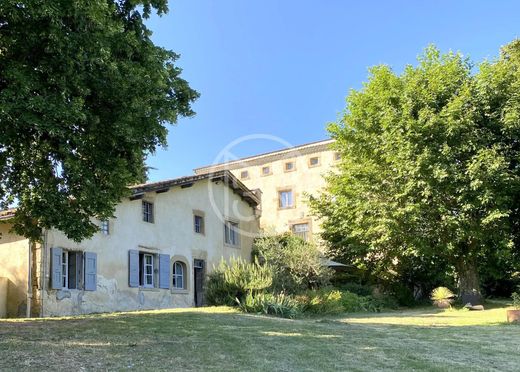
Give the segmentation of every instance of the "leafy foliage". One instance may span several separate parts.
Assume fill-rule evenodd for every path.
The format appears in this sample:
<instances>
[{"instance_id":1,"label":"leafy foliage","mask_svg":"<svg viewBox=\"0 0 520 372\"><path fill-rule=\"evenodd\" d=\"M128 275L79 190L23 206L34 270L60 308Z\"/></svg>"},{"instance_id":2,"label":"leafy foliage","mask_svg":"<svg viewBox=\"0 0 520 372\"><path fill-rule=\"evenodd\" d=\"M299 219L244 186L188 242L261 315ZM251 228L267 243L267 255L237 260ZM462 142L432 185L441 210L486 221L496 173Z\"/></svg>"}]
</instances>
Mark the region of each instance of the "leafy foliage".
<instances>
[{"instance_id":1,"label":"leafy foliage","mask_svg":"<svg viewBox=\"0 0 520 372\"><path fill-rule=\"evenodd\" d=\"M42 228L57 228L76 241L89 237L98 229L91 217L107 218L112 215L116 204L126 195L128 185L142 180L145 173L144 158L160 145L166 145L166 123L176 123L179 117L194 115L190 104L199 96L181 76L181 70L175 63L179 55L155 45L143 20L154 10L159 14L167 12L167 1L94 0L84 1L52 0L5 0L0 3L0 181L0 207L4 208L17 203L18 209L14 220L16 232L38 240Z\"/></svg>"},{"instance_id":2,"label":"leafy foliage","mask_svg":"<svg viewBox=\"0 0 520 372\"><path fill-rule=\"evenodd\" d=\"M298 296L297 297L298 301L302 304L304 312L315 314L338 314L344 312L342 304L342 294L339 290L324 288L325 289L313 290L309 290Z\"/></svg>"},{"instance_id":3,"label":"leafy foliage","mask_svg":"<svg viewBox=\"0 0 520 372\"><path fill-rule=\"evenodd\" d=\"M301 314L302 310L300 303L290 296L283 293L276 294L268 293L260 293L254 294L249 292L242 301L237 300L239 307L243 312L269 315L273 315L285 318L293 318Z\"/></svg>"},{"instance_id":4,"label":"leafy foliage","mask_svg":"<svg viewBox=\"0 0 520 372\"><path fill-rule=\"evenodd\" d=\"M322 262L322 254L314 244L307 242L292 234L291 233L262 237L255 240L253 248L253 255L258 258L260 262L265 263L271 266L273 270L273 290L276 292L284 291L290 293L297 293L312 288L322 287L328 284L331 276L331 270L324 266Z\"/></svg>"},{"instance_id":5,"label":"leafy foliage","mask_svg":"<svg viewBox=\"0 0 520 372\"><path fill-rule=\"evenodd\" d=\"M520 292L514 292L511 297L513 302L512 304L514 308L520 310Z\"/></svg>"},{"instance_id":6,"label":"leafy foliage","mask_svg":"<svg viewBox=\"0 0 520 372\"><path fill-rule=\"evenodd\" d=\"M272 268L268 265L259 265L258 262L251 263L239 258L231 258L229 263L223 260L220 263L208 276L206 283L205 298L209 305L226 305L231 306L236 305L237 299L241 303L247 294L253 295L261 292L272 286Z\"/></svg>"},{"instance_id":7,"label":"leafy foliage","mask_svg":"<svg viewBox=\"0 0 520 372\"><path fill-rule=\"evenodd\" d=\"M330 125L329 130L342 159L337 172L328 176L327 192L311 202L314 209L324 220L324 238L335 258L354 263L384 279L405 283L407 274L411 280L427 280L431 285L454 271L461 293L471 293L480 289L479 271L486 267L503 267L509 271L518 266L518 243L515 247L515 230L518 226L520 178L520 100L518 93L520 86L520 41L516 41L503 48L500 59L480 64L475 74L470 61L455 53L442 54L434 47L429 47L416 66L407 66L400 76L385 65L371 68L369 80L360 91L350 91L345 112L338 122Z\"/></svg>"}]
</instances>

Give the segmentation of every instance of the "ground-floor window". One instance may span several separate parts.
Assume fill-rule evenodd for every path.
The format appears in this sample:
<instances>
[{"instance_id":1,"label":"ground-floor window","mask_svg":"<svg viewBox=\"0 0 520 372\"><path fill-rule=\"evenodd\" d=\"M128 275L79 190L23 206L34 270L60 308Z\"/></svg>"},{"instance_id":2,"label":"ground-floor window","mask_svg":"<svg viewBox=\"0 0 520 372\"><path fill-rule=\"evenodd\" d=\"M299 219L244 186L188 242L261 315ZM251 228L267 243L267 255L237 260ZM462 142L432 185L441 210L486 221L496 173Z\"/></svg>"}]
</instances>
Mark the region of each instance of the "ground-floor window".
<instances>
[{"instance_id":1,"label":"ground-floor window","mask_svg":"<svg viewBox=\"0 0 520 372\"><path fill-rule=\"evenodd\" d=\"M302 238L303 240L308 241L309 239L309 231L310 231L309 227L309 223L300 223L292 225L292 233Z\"/></svg>"},{"instance_id":2,"label":"ground-floor window","mask_svg":"<svg viewBox=\"0 0 520 372\"><path fill-rule=\"evenodd\" d=\"M51 289L73 289L96 290L97 282L97 253L67 250L57 247L52 247L51 252L52 257L51 268L52 273L51 280Z\"/></svg>"},{"instance_id":3,"label":"ground-floor window","mask_svg":"<svg viewBox=\"0 0 520 372\"><path fill-rule=\"evenodd\" d=\"M62 251L62 287L64 289L81 289L83 285L83 253L74 251Z\"/></svg>"},{"instance_id":4,"label":"ground-floor window","mask_svg":"<svg viewBox=\"0 0 520 372\"><path fill-rule=\"evenodd\" d=\"M154 254L140 253L139 257L140 263L140 286L148 288L153 288L155 280L154 275Z\"/></svg>"},{"instance_id":5,"label":"ground-floor window","mask_svg":"<svg viewBox=\"0 0 520 372\"><path fill-rule=\"evenodd\" d=\"M179 261L175 261L173 265L173 288L176 289L186 289L186 277L185 279L186 271L186 266L183 262Z\"/></svg>"}]
</instances>

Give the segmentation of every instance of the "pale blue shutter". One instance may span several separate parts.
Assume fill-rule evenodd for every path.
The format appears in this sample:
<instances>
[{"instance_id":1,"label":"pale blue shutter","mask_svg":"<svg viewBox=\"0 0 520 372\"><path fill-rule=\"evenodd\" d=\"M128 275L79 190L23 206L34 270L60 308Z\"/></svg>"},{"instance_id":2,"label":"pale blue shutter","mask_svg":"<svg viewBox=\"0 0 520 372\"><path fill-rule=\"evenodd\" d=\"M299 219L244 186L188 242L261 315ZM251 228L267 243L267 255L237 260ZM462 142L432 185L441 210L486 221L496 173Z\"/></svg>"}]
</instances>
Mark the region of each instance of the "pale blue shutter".
<instances>
[{"instance_id":1,"label":"pale blue shutter","mask_svg":"<svg viewBox=\"0 0 520 372\"><path fill-rule=\"evenodd\" d=\"M169 289L170 287L170 255L164 254L159 254L159 288L165 289Z\"/></svg>"},{"instance_id":2,"label":"pale blue shutter","mask_svg":"<svg viewBox=\"0 0 520 372\"><path fill-rule=\"evenodd\" d=\"M90 252L84 252L85 264L85 274L84 289L88 291L95 291L97 284L97 254Z\"/></svg>"},{"instance_id":3,"label":"pale blue shutter","mask_svg":"<svg viewBox=\"0 0 520 372\"><path fill-rule=\"evenodd\" d=\"M129 250L129 287L139 287L139 252L136 250Z\"/></svg>"},{"instance_id":4,"label":"pale blue shutter","mask_svg":"<svg viewBox=\"0 0 520 372\"><path fill-rule=\"evenodd\" d=\"M63 251L61 248L53 247L51 250L51 289L60 289L63 287L62 278L62 255Z\"/></svg>"}]
</instances>

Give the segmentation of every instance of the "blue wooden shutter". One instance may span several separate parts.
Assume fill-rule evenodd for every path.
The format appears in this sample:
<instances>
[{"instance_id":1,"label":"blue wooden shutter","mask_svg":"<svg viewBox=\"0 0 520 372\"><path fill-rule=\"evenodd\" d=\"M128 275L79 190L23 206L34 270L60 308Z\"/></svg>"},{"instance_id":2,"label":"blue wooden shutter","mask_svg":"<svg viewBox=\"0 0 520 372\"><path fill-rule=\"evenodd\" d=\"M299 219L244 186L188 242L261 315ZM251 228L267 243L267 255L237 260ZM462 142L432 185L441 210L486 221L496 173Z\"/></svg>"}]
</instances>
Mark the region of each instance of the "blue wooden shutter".
<instances>
[{"instance_id":1,"label":"blue wooden shutter","mask_svg":"<svg viewBox=\"0 0 520 372\"><path fill-rule=\"evenodd\" d=\"M139 252L136 250L129 250L129 287L139 287Z\"/></svg>"},{"instance_id":2,"label":"blue wooden shutter","mask_svg":"<svg viewBox=\"0 0 520 372\"><path fill-rule=\"evenodd\" d=\"M90 252L85 252L84 256L85 260L85 274L84 289L88 291L95 291L97 284L97 254Z\"/></svg>"},{"instance_id":3,"label":"blue wooden shutter","mask_svg":"<svg viewBox=\"0 0 520 372\"><path fill-rule=\"evenodd\" d=\"M159 288L168 289L170 288L170 255L164 254L159 254Z\"/></svg>"},{"instance_id":4,"label":"blue wooden shutter","mask_svg":"<svg viewBox=\"0 0 520 372\"><path fill-rule=\"evenodd\" d=\"M63 287L62 278L62 255L63 251L61 248L53 247L51 250L51 289L60 289Z\"/></svg>"}]
</instances>

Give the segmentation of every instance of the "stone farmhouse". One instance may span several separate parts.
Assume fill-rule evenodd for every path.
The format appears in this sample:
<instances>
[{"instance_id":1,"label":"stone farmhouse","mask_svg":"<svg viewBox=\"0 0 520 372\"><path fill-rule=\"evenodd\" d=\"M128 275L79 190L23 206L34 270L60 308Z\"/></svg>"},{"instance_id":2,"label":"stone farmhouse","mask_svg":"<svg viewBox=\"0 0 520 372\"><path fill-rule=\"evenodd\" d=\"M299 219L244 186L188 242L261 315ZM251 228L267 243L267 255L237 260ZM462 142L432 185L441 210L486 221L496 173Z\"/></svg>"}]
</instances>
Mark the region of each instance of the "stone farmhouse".
<instances>
[{"instance_id":1,"label":"stone farmhouse","mask_svg":"<svg viewBox=\"0 0 520 372\"><path fill-rule=\"evenodd\" d=\"M199 175L226 170L231 172L251 190L258 190L261 194L261 203L262 215L260 219L260 227L263 231L281 233L289 230L307 240L313 240L321 231L319 221L311 215L307 201L309 195L316 195L325 185L324 175L334 170L340 159L340 155L331 148L331 144L335 141L329 139L262 154L224 163L211 165L195 169L194 172Z\"/></svg>"},{"instance_id":2,"label":"stone farmhouse","mask_svg":"<svg viewBox=\"0 0 520 372\"><path fill-rule=\"evenodd\" d=\"M223 259L234 257L250 259L253 239L259 230L259 198L228 170L195 175L166 181L133 186L131 196L118 204L113 218L106 221L98 221L101 230L90 239L77 243L68 239L59 231L52 229L43 232L41 242L34 242L10 232L14 210L4 211L0 216L0 317L35 316L55 316L101 312L178 307L200 306L204 302L203 283L206 273Z\"/></svg>"}]
</instances>

